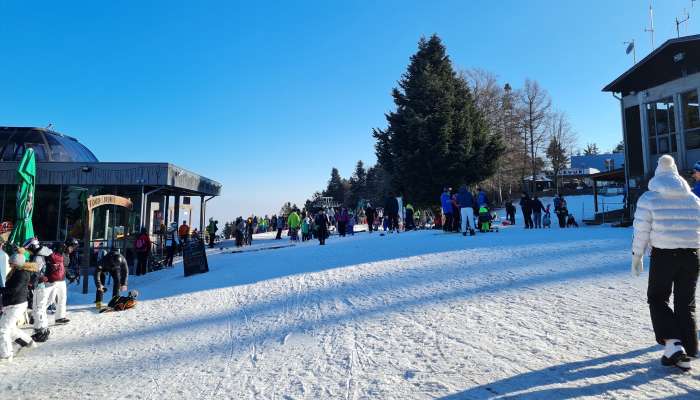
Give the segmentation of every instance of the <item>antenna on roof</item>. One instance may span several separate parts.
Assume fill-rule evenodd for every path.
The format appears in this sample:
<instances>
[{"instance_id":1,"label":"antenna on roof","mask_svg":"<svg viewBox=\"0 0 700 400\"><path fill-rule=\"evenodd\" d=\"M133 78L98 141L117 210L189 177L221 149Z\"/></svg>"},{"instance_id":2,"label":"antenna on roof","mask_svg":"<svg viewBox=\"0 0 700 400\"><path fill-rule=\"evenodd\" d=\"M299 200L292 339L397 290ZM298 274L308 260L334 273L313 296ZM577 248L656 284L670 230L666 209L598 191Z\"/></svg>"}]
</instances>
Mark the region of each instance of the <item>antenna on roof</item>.
<instances>
[{"instance_id":1,"label":"antenna on roof","mask_svg":"<svg viewBox=\"0 0 700 400\"><path fill-rule=\"evenodd\" d=\"M650 0L649 10L650 24L650 28L645 28L644 31L646 32L650 32L651 36L651 38L652 52L655 48L654 41L654 33L653 14L653 10L652 3Z\"/></svg>"},{"instance_id":2,"label":"antenna on roof","mask_svg":"<svg viewBox=\"0 0 700 400\"><path fill-rule=\"evenodd\" d=\"M680 25L684 23L686 23L686 34L687 32L687 24L690 18L690 14L688 13L686 9L684 9L685 16L683 20L679 20L677 16L674 23L676 23L677 37L680 37Z\"/></svg>"},{"instance_id":3,"label":"antenna on roof","mask_svg":"<svg viewBox=\"0 0 700 400\"><path fill-rule=\"evenodd\" d=\"M635 41L633 38L631 41L627 42L623 42L624 45L627 45L626 52L627 56L628 55L633 52L633 65L636 64L636 54Z\"/></svg>"}]
</instances>

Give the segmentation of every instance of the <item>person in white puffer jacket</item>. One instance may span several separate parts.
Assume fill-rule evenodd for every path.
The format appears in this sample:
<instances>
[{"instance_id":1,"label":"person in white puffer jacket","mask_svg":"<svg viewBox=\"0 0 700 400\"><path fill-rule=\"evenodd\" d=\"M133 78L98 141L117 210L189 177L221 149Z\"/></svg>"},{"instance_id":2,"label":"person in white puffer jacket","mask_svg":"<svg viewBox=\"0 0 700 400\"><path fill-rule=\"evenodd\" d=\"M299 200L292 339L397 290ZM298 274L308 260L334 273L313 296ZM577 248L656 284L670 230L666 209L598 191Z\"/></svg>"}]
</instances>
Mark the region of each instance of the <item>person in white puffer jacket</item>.
<instances>
[{"instance_id":1,"label":"person in white puffer jacket","mask_svg":"<svg viewBox=\"0 0 700 400\"><path fill-rule=\"evenodd\" d=\"M698 357L698 340L695 316L695 295L700 265L698 250L700 246L700 199L694 195L685 179L679 175L673 158L667 154L659 158L655 176L649 181L648 190L639 198L634 218L634 233L632 270L638 276L643 270L642 258L647 248L651 248L650 266L647 297L655 336L658 343L665 346L662 364L668 366L676 366L684 370L690 369L690 357ZM673 311L669 306L669 298L673 290L674 304Z\"/></svg>"}]
</instances>

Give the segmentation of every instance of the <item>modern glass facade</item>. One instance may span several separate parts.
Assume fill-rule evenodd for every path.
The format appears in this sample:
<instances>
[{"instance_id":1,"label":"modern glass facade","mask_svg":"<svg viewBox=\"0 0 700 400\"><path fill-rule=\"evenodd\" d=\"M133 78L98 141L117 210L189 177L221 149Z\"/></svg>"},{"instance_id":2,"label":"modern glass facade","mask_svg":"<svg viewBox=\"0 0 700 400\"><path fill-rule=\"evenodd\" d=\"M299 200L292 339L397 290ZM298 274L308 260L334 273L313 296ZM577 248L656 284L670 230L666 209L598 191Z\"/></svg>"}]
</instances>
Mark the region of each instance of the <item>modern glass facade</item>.
<instances>
[{"instance_id":1,"label":"modern glass facade","mask_svg":"<svg viewBox=\"0 0 700 400\"><path fill-rule=\"evenodd\" d=\"M26 148L30 148L34 149L37 161L46 162L96 162L98 161L92 152L75 139L71 137L55 132L43 129L14 127L0 127L0 161L20 161Z\"/></svg>"}]
</instances>

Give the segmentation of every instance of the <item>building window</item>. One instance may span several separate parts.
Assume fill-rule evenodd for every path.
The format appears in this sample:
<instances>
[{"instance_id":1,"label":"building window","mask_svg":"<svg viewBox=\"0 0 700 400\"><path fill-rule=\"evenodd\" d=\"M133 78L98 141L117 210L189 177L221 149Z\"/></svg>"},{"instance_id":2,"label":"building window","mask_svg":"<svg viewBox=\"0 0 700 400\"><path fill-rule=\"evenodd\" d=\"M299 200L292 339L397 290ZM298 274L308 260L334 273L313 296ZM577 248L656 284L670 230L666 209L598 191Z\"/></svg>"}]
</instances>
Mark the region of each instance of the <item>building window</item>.
<instances>
[{"instance_id":1,"label":"building window","mask_svg":"<svg viewBox=\"0 0 700 400\"><path fill-rule=\"evenodd\" d=\"M683 114L683 121L685 133L686 149L700 149L700 105L698 101L698 92L696 90L695 90L681 94L681 103Z\"/></svg>"},{"instance_id":2,"label":"building window","mask_svg":"<svg viewBox=\"0 0 700 400\"><path fill-rule=\"evenodd\" d=\"M649 141L649 150L650 154L663 154L677 152L675 119L675 115L673 99L670 97L651 103L647 103L646 106L648 125Z\"/></svg>"}]
</instances>

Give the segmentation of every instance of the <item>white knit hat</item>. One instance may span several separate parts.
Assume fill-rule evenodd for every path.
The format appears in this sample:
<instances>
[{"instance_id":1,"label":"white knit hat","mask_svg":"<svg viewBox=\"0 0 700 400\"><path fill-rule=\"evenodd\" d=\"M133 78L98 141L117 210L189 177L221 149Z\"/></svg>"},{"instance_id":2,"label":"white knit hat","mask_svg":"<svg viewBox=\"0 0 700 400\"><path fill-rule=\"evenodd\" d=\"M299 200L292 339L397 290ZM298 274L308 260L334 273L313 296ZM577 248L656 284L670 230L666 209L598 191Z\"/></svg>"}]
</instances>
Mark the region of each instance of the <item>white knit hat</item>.
<instances>
[{"instance_id":1,"label":"white knit hat","mask_svg":"<svg viewBox=\"0 0 700 400\"><path fill-rule=\"evenodd\" d=\"M662 155L658 160L658 164L654 175L665 174L673 174L677 175L678 171L674 160L672 156L668 155Z\"/></svg>"},{"instance_id":2,"label":"white knit hat","mask_svg":"<svg viewBox=\"0 0 700 400\"><path fill-rule=\"evenodd\" d=\"M25 262L25 257L24 255L19 253L14 253L16 254L11 255L9 259L9 264L15 266L20 267L24 266Z\"/></svg>"}]
</instances>

